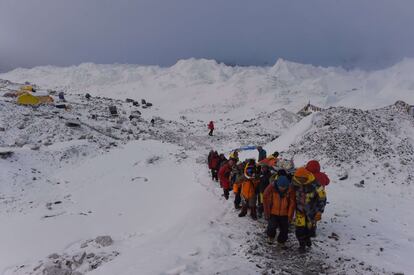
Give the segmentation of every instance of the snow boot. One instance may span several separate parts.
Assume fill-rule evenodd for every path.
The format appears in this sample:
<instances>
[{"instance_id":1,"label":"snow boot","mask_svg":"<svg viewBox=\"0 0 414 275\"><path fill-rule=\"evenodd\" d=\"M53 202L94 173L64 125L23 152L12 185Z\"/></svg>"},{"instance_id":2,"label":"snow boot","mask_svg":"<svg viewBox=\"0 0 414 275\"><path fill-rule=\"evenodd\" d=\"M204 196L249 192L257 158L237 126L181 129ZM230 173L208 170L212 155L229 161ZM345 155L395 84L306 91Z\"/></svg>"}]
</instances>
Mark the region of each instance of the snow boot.
<instances>
[{"instance_id":1,"label":"snow boot","mask_svg":"<svg viewBox=\"0 0 414 275\"><path fill-rule=\"evenodd\" d=\"M262 218L263 216L263 212L264 212L263 208L263 204L259 204L257 208L257 214L258 218Z\"/></svg>"},{"instance_id":2,"label":"snow boot","mask_svg":"<svg viewBox=\"0 0 414 275\"><path fill-rule=\"evenodd\" d=\"M243 205L242 204L241 211L238 216L241 217L243 217L247 215L247 206Z\"/></svg>"},{"instance_id":3,"label":"snow boot","mask_svg":"<svg viewBox=\"0 0 414 275\"><path fill-rule=\"evenodd\" d=\"M306 253L306 246L304 244L300 244L299 249L298 247L298 251L301 255L302 254Z\"/></svg>"},{"instance_id":4,"label":"snow boot","mask_svg":"<svg viewBox=\"0 0 414 275\"><path fill-rule=\"evenodd\" d=\"M251 216L253 220L257 220L256 207L251 207Z\"/></svg>"},{"instance_id":5,"label":"snow boot","mask_svg":"<svg viewBox=\"0 0 414 275\"><path fill-rule=\"evenodd\" d=\"M282 250L287 250L288 248L284 242L283 243L279 242L278 243L278 248Z\"/></svg>"},{"instance_id":6,"label":"snow boot","mask_svg":"<svg viewBox=\"0 0 414 275\"><path fill-rule=\"evenodd\" d=\"M241 198L239 193L237 193L236 192L234 201L235 209L239 209L241 208L240 203L241 205Z\"/></svg>"},{"instance_id":7,"label":"snow boot","mask_svg":"<svg viewBox=\"0 0 414 275\"><path fill-rule=\"evenodd\" d=\"M315 238L316 236L316 225L311 228L313 229L310 229L310 237Z\"/></svg>"},{"instance_id":8,"label":"snow boot","mask_svg":"<svg viewBox=\"0 0 414 275\"><path fill-rule=\"evenodd\" d=\"M312 242L310 238L306 239L305 243L307 247L311 247L312 246Z\"/></svg>"},{"instance_id":9,"label":"snow boot","mask_svg":"<svg viewBox=\"0 0 414 275\"><path fill-rule=\"evenodd\" d=\"M229 198L229 189L223 189L223 195L226 200L230 199Z\"/></svg>"},{"instance_id":10,"label":"snow boot","mask_svg":"<svg viewBox=\"0 0 414 275\"><path fill-rule=\"evenodd\" d=\"M267 241L269 245L272 245L274 243L274 239L276 238L268 237L268 240Z\"/></svg>"}]
</instances>

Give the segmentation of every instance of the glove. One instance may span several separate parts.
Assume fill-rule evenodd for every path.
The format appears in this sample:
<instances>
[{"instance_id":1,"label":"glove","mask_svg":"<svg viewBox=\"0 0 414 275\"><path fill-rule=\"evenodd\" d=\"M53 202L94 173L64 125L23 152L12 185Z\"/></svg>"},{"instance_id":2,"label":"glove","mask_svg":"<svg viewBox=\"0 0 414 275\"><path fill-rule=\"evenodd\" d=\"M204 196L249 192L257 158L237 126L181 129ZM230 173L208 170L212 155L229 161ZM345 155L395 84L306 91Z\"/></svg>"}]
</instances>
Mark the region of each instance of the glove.
<instances>
[{"instance_id":1,"label":"glove","mask_svg":"<svg viewBox=\"0 0 414 275\"><path fill-rule=\"evenodd\" d=\"M319 212L317 212L315 216L315 221L320 221L321 219L321 215L323 215Z\"/></svg>"}]
</instances>

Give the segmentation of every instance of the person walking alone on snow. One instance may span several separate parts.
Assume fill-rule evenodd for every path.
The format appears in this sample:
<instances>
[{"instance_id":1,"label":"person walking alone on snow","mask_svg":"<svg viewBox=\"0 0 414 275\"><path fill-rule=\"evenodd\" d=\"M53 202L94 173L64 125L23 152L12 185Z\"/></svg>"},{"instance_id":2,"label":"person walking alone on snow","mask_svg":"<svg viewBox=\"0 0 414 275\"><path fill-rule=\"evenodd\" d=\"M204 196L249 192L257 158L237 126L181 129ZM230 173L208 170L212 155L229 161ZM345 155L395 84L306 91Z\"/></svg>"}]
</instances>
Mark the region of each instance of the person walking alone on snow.
<instances>
[{"instance_id":1,"label":"person walking alone on snow","mask_svg":"<svg viewBox=\"0 0 414 275\"><path fill-rule=\"evenodd\" d=\"M210 121L208 125L209 132L209 136L213 136L214 126L214 125L213 121Z\"/></svg>"}]
</instances>

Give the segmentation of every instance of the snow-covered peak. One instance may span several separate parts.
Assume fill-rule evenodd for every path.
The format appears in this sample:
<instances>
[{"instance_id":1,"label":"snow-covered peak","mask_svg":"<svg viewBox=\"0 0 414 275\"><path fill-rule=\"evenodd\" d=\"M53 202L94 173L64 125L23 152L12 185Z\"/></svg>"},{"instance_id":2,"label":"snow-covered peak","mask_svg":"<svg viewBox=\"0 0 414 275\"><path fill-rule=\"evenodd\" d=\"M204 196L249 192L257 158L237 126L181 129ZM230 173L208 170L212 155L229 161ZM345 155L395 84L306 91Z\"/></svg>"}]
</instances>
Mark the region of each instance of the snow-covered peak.
<instances>
[{"instance_id":1,"label":"snow-covered peak","mask_svg":"<svg viewBox=\"0 0 414 275\"><path fill-rule=\"evenodd\" d=\"M177 78L177 81L184 81L183 86L190 85L213 84L215 83L226 81L233 72L232 68L223 64L219 64L214 60L202 59L198 59L190 58L192 59L179 60L176 64L169 68L168 67L168 72L173 76Z\"/></svg>"},{"instance_id":2,"label":"snow-covered peak","mask_svg":"<svg viewBox=\"0 0 414 275\"><path fill-rule=\"evenodd\" d=\"M46 66L29 69L17 69L4 74L0 74L0 78L20 82L30 81L46 88L63 88L76 92L88 92L92 94L122 99L126 97L135 98L148 98L158 106L169 109L172 115L186 114L204 118L213 112L216 118L240 118L240 113L247 116L256 115L263 111L271 111L281 108L296 112L310 101L314 104L321 107L337 106L356 107L367 109L381 107L392 104L397 100L412 101L414 90L414 59L406 59L387 69L370 72L355 70L351 71L330 67L326 68L292 62L280 59L271 67L233 67L208 59L188 59L179 61L174 65L167 68L155 66L127 65L122 64L104 65L85 63L77 66L65 67Z\"/></svg>"}]
</instances>

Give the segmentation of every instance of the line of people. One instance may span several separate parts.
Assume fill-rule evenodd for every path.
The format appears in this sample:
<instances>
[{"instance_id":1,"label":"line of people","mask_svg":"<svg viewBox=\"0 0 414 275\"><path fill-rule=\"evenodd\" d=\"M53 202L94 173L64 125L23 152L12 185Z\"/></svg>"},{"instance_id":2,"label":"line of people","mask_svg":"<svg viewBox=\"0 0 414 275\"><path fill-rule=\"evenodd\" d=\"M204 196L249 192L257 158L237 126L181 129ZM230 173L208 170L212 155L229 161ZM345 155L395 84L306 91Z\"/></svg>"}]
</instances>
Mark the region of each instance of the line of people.
<instances>
[{"instance_id":1,"label":"line of people","mask_svg":"<svg viewBox=\"0 0 414 275\"><path fill-rule=\"evenodd\" d=\"M245 217L250 211L250 215L253 220L264 217L267 221L267 237L272 244L276 239L281 248L286 248L285 244L288 238L288 227L292 222L295 226L295 234L299 243L299 252L306 252L306 248L312 246L311 238L316 236L316 226L324 211L326 203L326 193L325 188L329 183L329 177L324 173L320 171L320 165L318 161L314 160L309 161L304 167L294 168L293 162L278 158L280 153L276 152L266 157L266 151L258 145L257 149L259 153L258 161L251 159L240 161L237 150L231 153L228 160L223 154L219 154L215 151L210 151L208 158L208 164L213 180L220 182L224 198L229 200L231 189L234 194L234 207L240 210L239 217ZM276 237L277 229L279 233Z\"/></svg>"}]
</instances>

